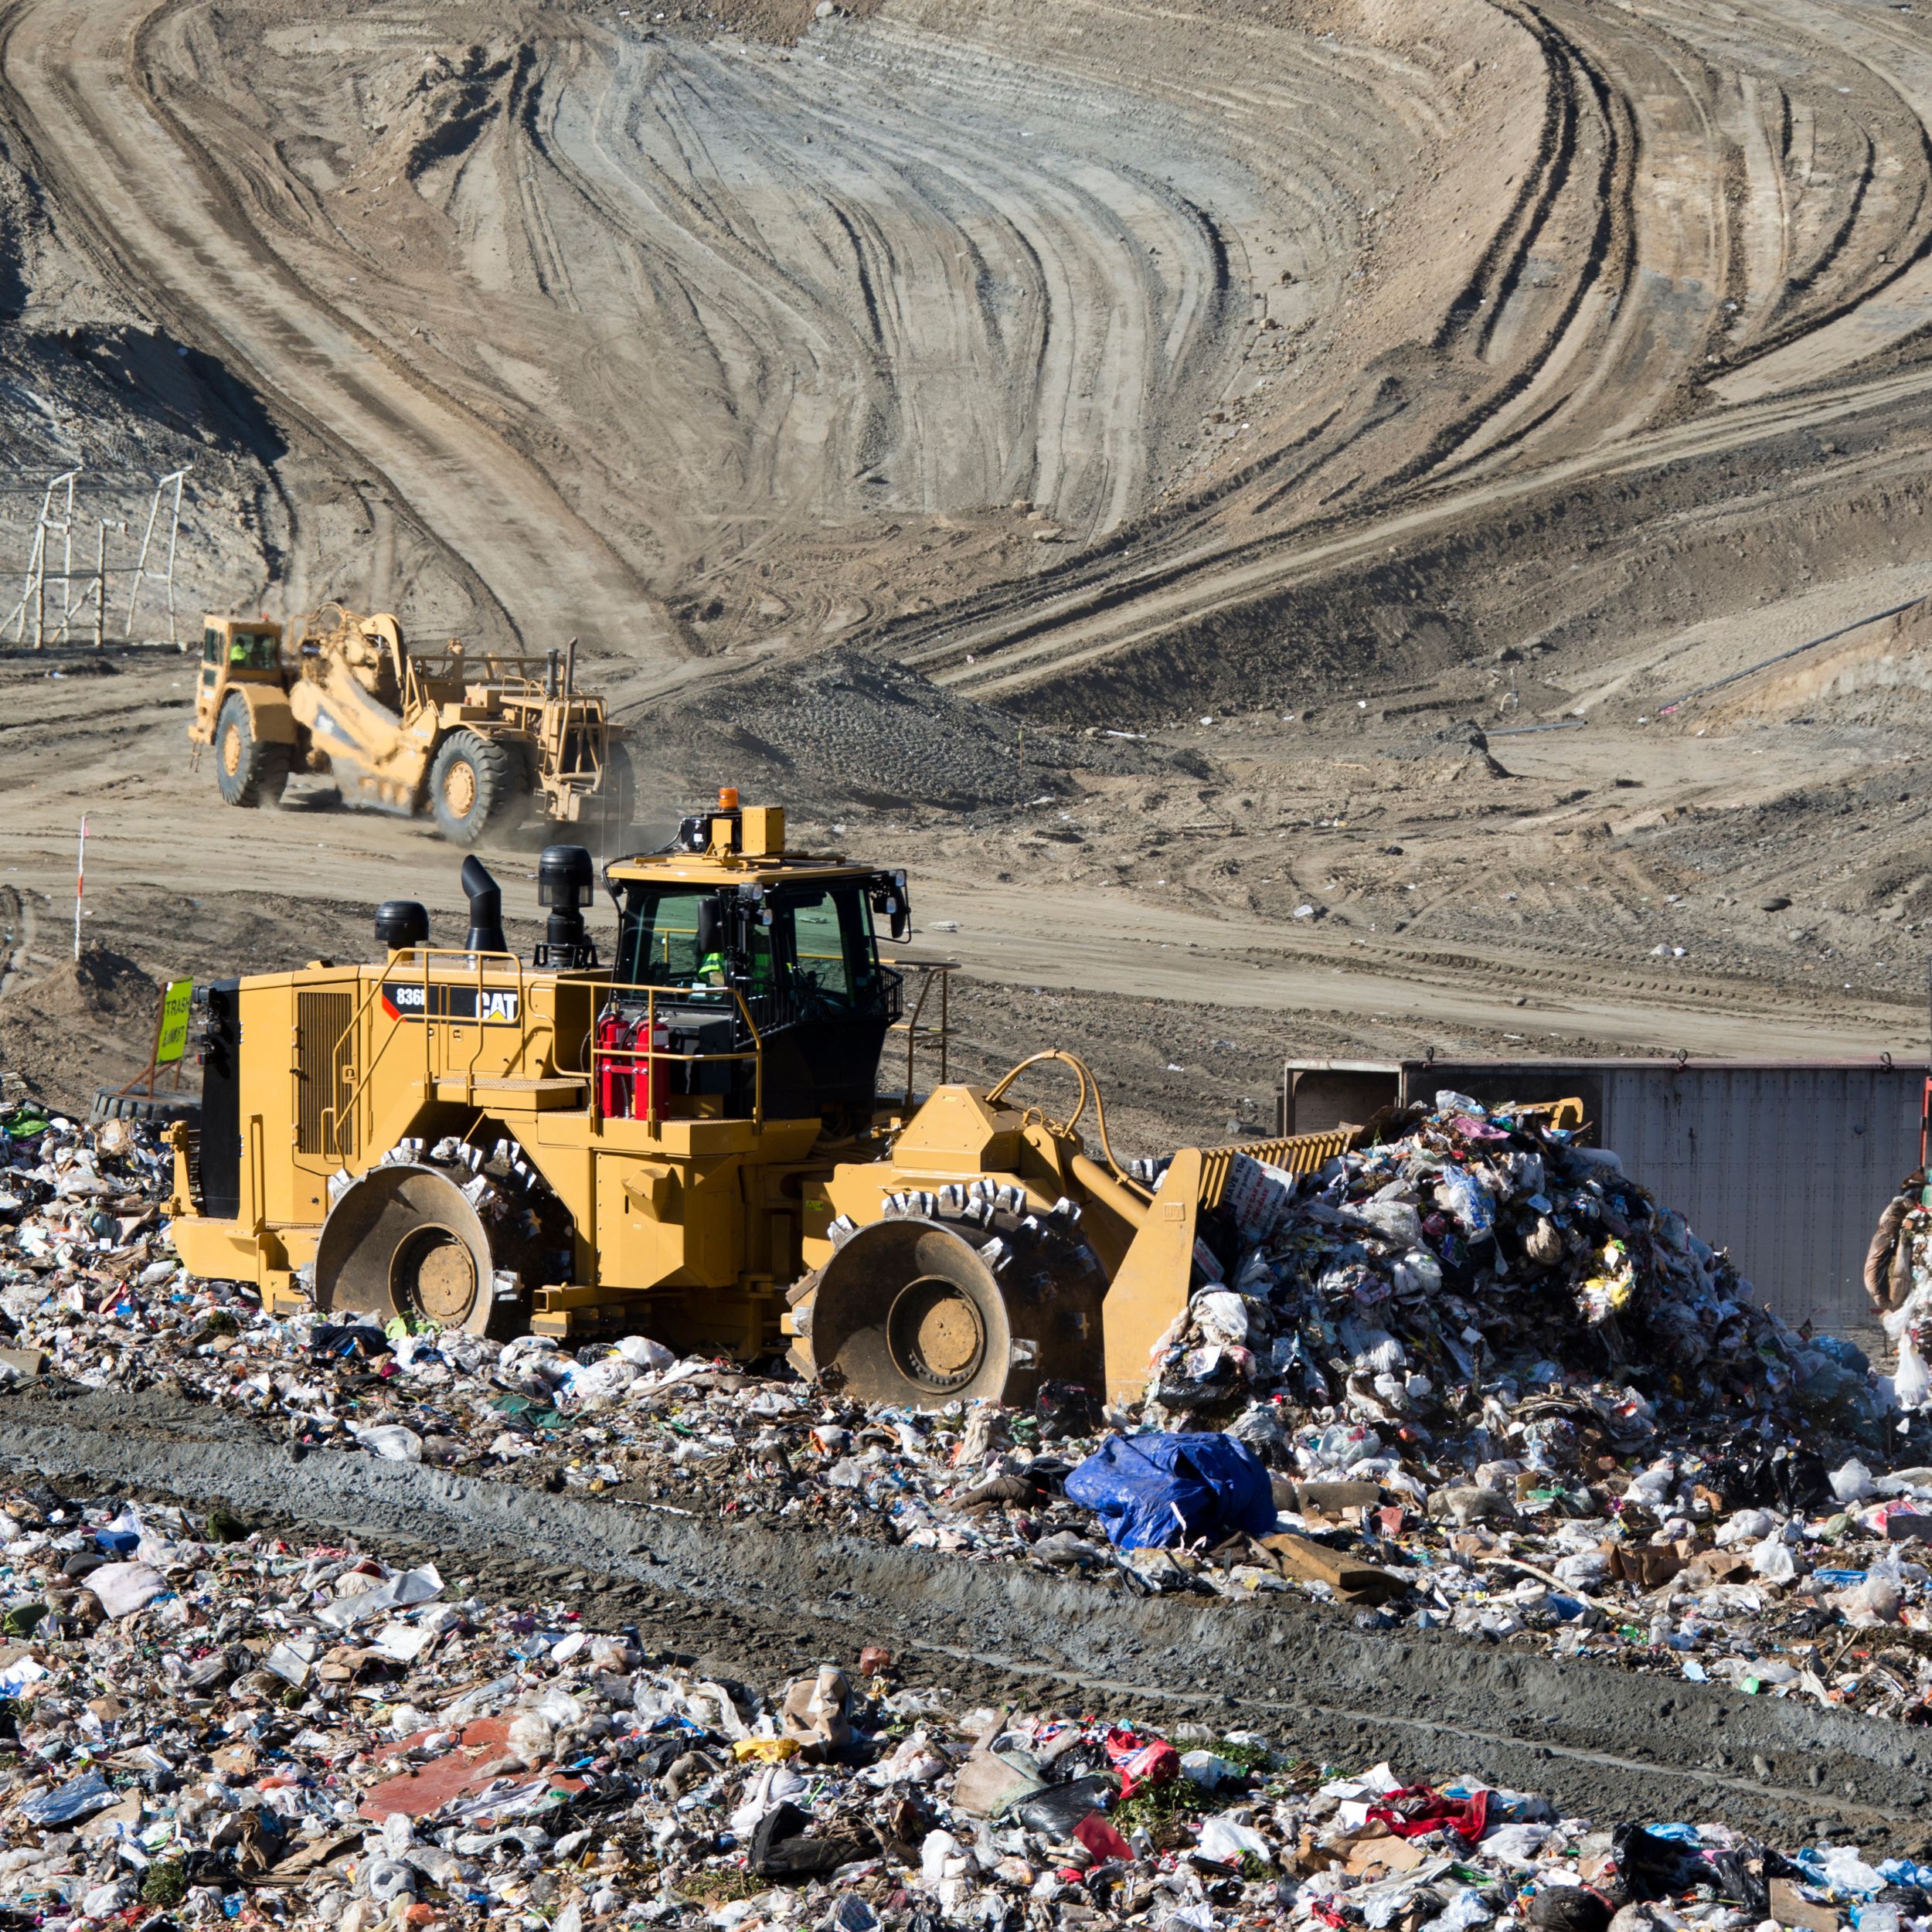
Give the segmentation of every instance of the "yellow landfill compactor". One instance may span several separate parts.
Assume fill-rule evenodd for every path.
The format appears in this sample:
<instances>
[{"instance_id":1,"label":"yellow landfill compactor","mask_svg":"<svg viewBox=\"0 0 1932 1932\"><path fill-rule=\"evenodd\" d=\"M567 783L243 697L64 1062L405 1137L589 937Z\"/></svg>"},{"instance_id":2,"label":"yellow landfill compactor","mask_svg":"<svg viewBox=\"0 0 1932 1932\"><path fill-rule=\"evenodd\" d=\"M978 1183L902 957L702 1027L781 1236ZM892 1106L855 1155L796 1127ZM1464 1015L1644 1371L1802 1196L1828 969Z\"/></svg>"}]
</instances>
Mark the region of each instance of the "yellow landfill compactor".
<instances>
[{"instance_id":1,"label":"yellow landfill compactor","mask_svg":"<svg viewBox=\"0 0 1932 1932\"><path fill-rule=\"evenodd\" d=\"M474 845L493 825L515 823L533 808L550 821L575 824L594 814L620 836L631 821L632 774L621 729L609 723L604 699L576 689L573 650L553 651L541 657L466 651L457 640L433 653L408 648L393 614L361 615L333 603L321 606L304 628L290 662L281 626L269 619L206 616L190 743L214 750L216 785L223 802L242 808L278 801L291 771L332 774L345 803L410 815L428 810L443 836L463 846Z\"/></svg>"},{"instance_id":2,"label":"yellow landfill compactor","mask_svg":"<svg viewBox=\"0 0 1932 1932\"><path fill-rule=\"evenodd\" d=\"M498 1336L530 1330L565 1339L631 1332L748 1359L787 1345L800 1371L865 1398L933 1407L975 1397L1026 1403L1049 1380L1128 1399L1145 1386L1150 1352L1199 1281L1238 1258L1230 1194L1264 1182L1261 1161L1305 1172L1349 1144L1350 1131L1175 1156L1154 1191L1115 1159L1092 1078L1071 1055L1036 1055L989 1088L942 1083L920 1100L897 1100L877 1095L882 1050L902 1018L903 977L879 952L910 930L904 872L787 849L783 808L742 807L728 789L716 808L685 818L670 847L605 868L618 920L613 957L603 961L583 914L594 895L591 857L581 846L550 846L538 867L547 935L528 963L505 944L498 889L476 858L464 862L470 926L461 944L433 944L422 906L392 900L376 913L379 960L219 981L197 990L204 1090L200 1124L174 1127L174 1240L194 1273L258 1283L272 1311L420 1320ZM1014 1097L1021 1077L1045 1060L1072 1071L1080 1102L1066 1121Z\"/></svg>"}]
</instances>

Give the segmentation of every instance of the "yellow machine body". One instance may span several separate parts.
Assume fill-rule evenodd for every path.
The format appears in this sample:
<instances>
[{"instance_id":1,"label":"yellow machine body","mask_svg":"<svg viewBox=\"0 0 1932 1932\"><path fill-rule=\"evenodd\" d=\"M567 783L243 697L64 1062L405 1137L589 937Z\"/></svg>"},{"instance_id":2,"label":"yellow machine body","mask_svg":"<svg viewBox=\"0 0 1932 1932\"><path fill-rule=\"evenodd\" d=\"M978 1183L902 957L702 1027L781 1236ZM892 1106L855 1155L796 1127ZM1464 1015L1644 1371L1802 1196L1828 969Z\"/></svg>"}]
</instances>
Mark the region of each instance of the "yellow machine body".
<instances>
[{"instance_id":1,"label":"yellow machine body","mask_svg":"<svg viewBox=\"0 0 1932 1932\"><path fill-rule=\"evenodd\" d=\"M490 824L532 808L557 824L579 823L594 799L628 815L628 763L602 696L577 690L570 652L536 656L468 651L454 639L439 651L411 650L393 614L361 615L332 603L316 611L289 651L281 626L265 619L206 617L191 744L216 748L218 784L226 802L247 806L275 799L291 771L332 774L345 802L407 815L428 811L455 843L474 844Z\"/></svg>"},{"instance_id":2,"label":"yellow machine body","mask_svg":"<svg viewBox=\"0 0 1932 1932\"><path fill-rule=\"evenodd\" d=\"M883 906L904 927L903 876L786 850L781 811L734 808L701 821L702 848L617 862L605 879L624 910L617 964L530 965L496 945L396 946L379 961L219 981L201 992L204 1107L199 1128L175 1128L174 1241L194 1273L257 1282L271 1309L413 1314L474 1328L527 1328L563 1338L631 1332L747 1358L786 1344L799 1366L871 1394L934 1406L963 1393L1021 1400L1043 1379L1065 1379L1126 1399L1145 1386L1150 1349L1187 1304L1202 1229L1239 1154L1306 1172L1350 1143L1352 1130L1175 1157L1157 1192L1135 1182L1112 1155L1097 1089L1070 1056L1039 1055L989 1090L944 1083L915 1104L871 1102L880 1047L904 1008L866 920L846 918L842 942L822 940L826 906ZM785 973L811 988L821 1018L826 985L849 968L853 985L883 988L855 1056L868 1103L862 1117L843 1104L820 1036L782 1004ZM1066 1121L1007 1097L1037 1061L1059 1061L1080 1083L1080 1104ZM708 944L728 963L736 929L754 971L733 980L728 964L662 982L622 972ZM668 925L663 909L709 905L692 927ZM777 959L766 982L755 971L767 932ZM798 1068L815 1053L809 1108Z\"/></svg>"}]
</instances>

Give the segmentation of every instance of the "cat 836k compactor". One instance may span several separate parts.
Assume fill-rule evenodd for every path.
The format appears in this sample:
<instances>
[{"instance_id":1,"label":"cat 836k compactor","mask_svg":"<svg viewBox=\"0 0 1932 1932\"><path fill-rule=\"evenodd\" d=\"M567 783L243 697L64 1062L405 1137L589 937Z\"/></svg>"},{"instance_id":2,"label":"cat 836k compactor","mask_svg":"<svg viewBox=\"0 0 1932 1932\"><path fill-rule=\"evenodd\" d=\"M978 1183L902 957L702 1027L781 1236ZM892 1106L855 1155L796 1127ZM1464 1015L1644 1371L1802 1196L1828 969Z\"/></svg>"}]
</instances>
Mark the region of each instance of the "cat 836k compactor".
<instances>
[{"instance_id":1,"label":"cat 836k compactor","mask_svg":"<svg viewBox=\"0 0 1932 1932\"><path fill-rule=\"evenodd\" d=\"M1266 1179L1263 1162L1306 1172L1349 1143L1349 1131L1175 1155L1154 1190L1114 1158L1097 1088L1071 1055L1037 1054L988 1088L941 1083L896 1100L877 1096L883 1048L902 1016L903 978L879 951L910 932L904 873L787 849L782 808L742 807L728 790L716 808L686 818L669 849L605 868L618 920L611 958L602 960L583 912L594 896L592 860L580 846L548 848L537 872L547 936L527 963L505 946L498 887L474 856L463 865L470 925L461 945L434 945L420 904L389 901L376 915L379 959L216 982L197 990L204 1086L199 1126L175 1125L174 1240L192 1271L257 1283L271 1311L423 1319L480 1333L583 1338L631 1332L747 1359L787 1345L799 1369L863 1397L932 1407L971 1397L1026 1402L1046 1379L1129 1398L1145 1386L1150 1352L1199 1283L1237 1260L1236 1197ZM1079 1088L1066 1120L1015 1096L1048 1062Z\"/></svg>"}]
</instances>

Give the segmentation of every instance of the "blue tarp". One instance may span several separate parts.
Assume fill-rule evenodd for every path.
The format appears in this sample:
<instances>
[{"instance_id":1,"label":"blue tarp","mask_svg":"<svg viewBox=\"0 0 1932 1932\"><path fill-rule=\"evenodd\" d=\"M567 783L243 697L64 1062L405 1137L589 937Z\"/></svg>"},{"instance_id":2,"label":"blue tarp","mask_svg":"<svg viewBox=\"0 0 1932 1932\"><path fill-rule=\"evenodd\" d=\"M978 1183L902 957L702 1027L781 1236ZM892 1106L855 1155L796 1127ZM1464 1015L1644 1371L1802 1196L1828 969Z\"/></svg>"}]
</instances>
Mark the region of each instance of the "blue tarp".
<instances>
[{"instance_id":1,"label":"blue tarp","mask_svg":"<svg viewBox=\"0 0 1932 1932\"><path fill-rule=\"evenodd\" d=\"M1224 1433L1149 1434L1111 1437L1066 1478L1066 1495L1100 1514L1110 1541L1119 1548L1170 1547L1205 1536L1216 1543L1237 1532L1266 1536L1277 1528L1270 1479L1265 1468L1247 1446Z\"/></svg>"}]
</instances>

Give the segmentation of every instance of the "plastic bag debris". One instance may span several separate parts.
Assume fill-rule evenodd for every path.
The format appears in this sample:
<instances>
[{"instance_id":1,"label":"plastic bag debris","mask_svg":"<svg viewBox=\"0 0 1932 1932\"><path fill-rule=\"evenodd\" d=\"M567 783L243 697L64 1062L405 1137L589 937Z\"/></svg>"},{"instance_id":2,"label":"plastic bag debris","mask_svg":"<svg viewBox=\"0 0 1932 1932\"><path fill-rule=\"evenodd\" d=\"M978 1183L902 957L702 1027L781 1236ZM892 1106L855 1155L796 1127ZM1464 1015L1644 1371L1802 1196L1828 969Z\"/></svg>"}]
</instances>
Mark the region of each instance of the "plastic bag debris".
<instances>
[{"instance_id":1,"label":"plastic bag debris","mask_svg":"<svg viewBox=\"0 0 1932 1932\"><path fill-rule=\"evenodd\" d=\"M168 1590L168 1583L162 1573L146 1563L132 1561L104 1564L90 1571L85 1580L85 1588L97 1598L108 1617L117 1619L128 1617Z\"/></svg>"},{"instance_id":2,"label":"plastic bag debris","mask_svg":"<svg viewBox=\"0 0 1932 1932\"><path fill-rule=\"evenodd\" d=\"M1111 1437L1066 1478L1066 1494L1099 1514L1111 1542L1119 1548L1168 1547L1203 1536L1215 1541L1236 1532L1264 1535L1274 1530L1276 1515L1267 1471L1249 1448L1226 1434L1195 1434Z\"/></svg>"},{"instance_id":3,"label":"plastic bag debris","mask_svg":"<svg viewBox=\"0 0 1932 1932\"><path fill-rule=\"evenodd\" d=\"M90 1769L39 1798L28 1800L19 1807L21 1816L30 1823L45 1827L70 1824L115 1802L118 1795L98 1770Z\"/></svg>"}]
</instances>

